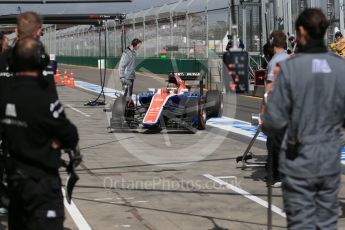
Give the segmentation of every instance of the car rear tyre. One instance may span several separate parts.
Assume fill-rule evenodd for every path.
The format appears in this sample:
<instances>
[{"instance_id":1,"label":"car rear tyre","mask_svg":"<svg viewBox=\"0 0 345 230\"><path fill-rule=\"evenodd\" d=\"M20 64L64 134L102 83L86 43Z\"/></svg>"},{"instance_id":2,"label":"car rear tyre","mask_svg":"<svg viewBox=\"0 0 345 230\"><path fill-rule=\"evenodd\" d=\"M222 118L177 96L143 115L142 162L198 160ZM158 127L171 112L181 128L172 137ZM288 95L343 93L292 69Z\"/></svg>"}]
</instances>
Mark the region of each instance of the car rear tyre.
<instances>
[{"instance_id":1,"label":"car rear tyre","mask_svg":"<svg viewBox=\"0 0 345 230\"><path fill-rule=\"evenodd\" d=\"M215 117L221 117L223 113L223 97L222 93L218 90L210 90L212 91L208 91L206 95L206 104L207 108L206 109L206 113L208 118Z\"/></svg>"},{"instance_id":2,"label":"car rear tyre","mask_svg":"<svg viewBox=\"0 0 345 230\"><path fill-rule=\"evenodd\" d=\"M134 111L130 108L134 108L134 104L132 100L127 100L126 96L121 96L115 100L112 111L112 117L110 120L110 124L111 128L122 128L126 122L129 122L134 121Z\"/></svg>"},{"instance_id":3,"label":"car rear tyre","mask_svg":"<svg viewBox=\"0 0 345 230\"><path fill-rule=\"evenodd\" d=\"M193 127L199 130L204 130L206 127L206 120L207 116L204 103L200 100L189 100L186 105L186 107L188 111L186 114L189 119L190 119L192 126Z\"/></svg>"},{"instance_id":4,"label":"car rear tyre","mask_svg":"<svg viewBox=\"0 0 345 230\"><path fill-rule=\"evenodd\" d=\"M200 130L205 130L206 128L206 124L207 114L206 110L205 105L202 101L199 101L198 112L198 125L197 129Z\"/></svg>"}]
</instances>

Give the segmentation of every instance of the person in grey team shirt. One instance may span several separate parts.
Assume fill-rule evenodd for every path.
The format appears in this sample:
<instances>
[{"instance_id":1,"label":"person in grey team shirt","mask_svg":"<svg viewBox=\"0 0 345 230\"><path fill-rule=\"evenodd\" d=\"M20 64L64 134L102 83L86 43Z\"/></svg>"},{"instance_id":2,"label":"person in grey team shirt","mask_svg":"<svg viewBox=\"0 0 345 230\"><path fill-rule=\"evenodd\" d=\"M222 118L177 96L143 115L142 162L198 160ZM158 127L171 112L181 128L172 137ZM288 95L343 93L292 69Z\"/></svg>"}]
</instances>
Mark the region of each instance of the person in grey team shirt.
<instances>
[{"instance_id":1,"label":"person in grey team shirt","mask_svg":"<svg viewBox=\"0 0 345 230\"><path fill-rule=\"evenodd\" d=\"M274 55L270 61L267 68L266 90L266 92L272 90L272 88L275 78L275 74L274 72L276 67L279 62L286 60L289 56L286 49L287 47L286 36L283 32L279 31L275 31L271 33L270 38L270 43L273 49Z\"/></svg>"},{"instance_id":2,"label":"person in grey team shirt","mask_svg":"<svg viewBox=\"0 0 345 230\"><path fill-rule=\"evenodd\" d=\"M277 73L275 71L279 62L286 60L289 56L286 49L287 47L287 37L283 32L279 31L273 31L270 36L270 44L273 50L274 55L268 64L267 71L266 88L266 92L271 91L274 84ZM282 134L277 134L268 137L267 140L266 145L268 153L271 157L272 161L268 163L272 163L272 172L273 180L269 186L276 188L281 187L281 180L279 170L278 168L279 164L279 155L281 144L282 138ZM270 167L267 168L270 169Z\"/></svg>"},{"instance_id":3,"label":"person in grey team shirt","mask_svg":"<svg viewBox=\"0 0 345 230\"><path fill-rule=\"evenodd\" d=\"M125 96L131 97L133 93L134 81L136 78L135 72L136 64L136 58L137 54L136 52L140 47L142 43L142 41L136 38L132 42L130 46L123 52L120 62L119 67L119 74L122 85L123 91Z\"/></svg>"},{"instance_id":4,"label":"person in grey team shirt","mask_svg":"<svg viewBox=\"0 0 345 230\"><path fill-rule=\"evenodd\" d=\"M284 136L281 147L279 166L282 178L282 186L284 207L287 217L288 229L292 230L319 229L336 230L339 212L338 193L341 186L341 148L340 130L343 125L345 114L345 92L342 88L345 84L344 68L345 60L338 56L329 52L325 44L324 39L329 23L326 17L320 9L310 9L303 11L296 20L295 27L297 32L298 54L280 63L280 70L273 88L272 94L268 98L264 113L261 117L263 131L269 136L277 132L283 132Z\"/></svg>"}]
</instances>

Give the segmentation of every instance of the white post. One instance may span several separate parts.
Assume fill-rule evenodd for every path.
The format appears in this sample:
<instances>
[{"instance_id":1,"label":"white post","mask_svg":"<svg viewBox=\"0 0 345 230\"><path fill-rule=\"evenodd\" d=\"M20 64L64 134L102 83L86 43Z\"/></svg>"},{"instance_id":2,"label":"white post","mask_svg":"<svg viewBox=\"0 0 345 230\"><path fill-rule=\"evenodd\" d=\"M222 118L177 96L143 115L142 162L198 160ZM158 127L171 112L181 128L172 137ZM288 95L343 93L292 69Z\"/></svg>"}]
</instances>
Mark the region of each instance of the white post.
<instances>
[{"instance_id":1,"label":"white post","mask_svg":"<svg viewBox=\"0 0 345 230\"><path fill-rule=\"evenodd\" d=\"M208 6L209 0L206 0L205 16L206 20L206 56L207 60L209 56L209 26L208 11Z\"/></svg>"},{"instance_id":2,"label":"white post","mask_svg":"<svg viewBox=\"0 0 345 230\"><path fill-rule=\"evenodd\" d=\"M114 56L115 58L117 54L116 50L117 52L117 45L116 47L117 43L117 35L116 37L117 33L116 28L117 21L115 19L114 22Z\"/></svg>"},{"instance_id":3,"label":"white post","mask_svg":"<svg viewBox=\"0 0 345 230\"><path fill-rule=\"evenodd\" d=\"M267 37L266 33L267 35L266 26L266 0L262 0L261 3L261 23L262 39L262 44L265 44L267 40Z\"/></svg>"},{"instance_id":4,"label":"white post","mask_svg":"<svg viewBox=\"0 0 345 230\"><path fill-rule=\"evenodd\" d=\"M105 57L106 59L108 55L109 57L110 52L109 51L109 39L110 41L109 36L108 25L108 21L105 21L105 40L106 38L105 47L105 51L107 55L106 57ZM107 62L107 60L104 61ZM105 67L106 69L106 66Z\"/></svg>"},{"instance_id":5,"label":"white post","mask_svg":"<svg viewBox=\"0 0 345 230\"><path fill-rule=\"evenodd\" d=\"M143 46L144 52L144 58L146 58L146 46L147 48L146 43L146 26L145 15L143 18L143 27L144 33L143 37L144 41L144 48Z\"/></svg>"},{"instance_id":6,"label":"white post","mask_svg":"<svg viewBox=\"0 0 345 230\"><path fill-rule=\"evenodd\" d=\"M173 43L174 27L173 13L174 12L170 11L170 44L172 47L174 43Z\"/></svg>"},{"instance_id":7,"label":"white post","mask_svg":"<svg viewBox=\"0 0 345 230\"><path fill-rule=\"evenodd\" d=\"M247 48L248 51L248 44L246 44L247 40L247 14L246 16L247 11L246 6L242 5L243 9L242 8L243 16L242 14L243 18L242 20L243 20L242 24L243 22L242 29L242 35L243 33L242 39L244 43ZM235 45L237 41L233 41L233 42Z\"/></svg>"},{"instance_id":8,"label":"white post","mask_svg":"<svg viewBox=\"0 0 345 230\"><path fill-rule=\"evenodd\" d=\"M191 57L190 56L190 42L189 35L190 31L189 28L190 30L189 26L190 22L189 24L189 15L187 12L186 17L186 33L187 49L187 58Z\"/></svg>"},{"instance_id":9,"label":"white post","mask_svg":"<svg viewBox=\"0 0 345 230\"><path fill-rule=\"evenodd\" d=\"M156 16L156 54L158 58L159 56L159 23L158 16Z\"/></svg>"},{"instance_id":10,"label":"white post","mask_svg":"<svg viewBox=\"0 0 345 230\"><path fill-rule=\"evenodd\" d=\"M96 49L97 51L98 43L96 38L96 34L97 30L95 29L94 29L93 34L93 41L94 47L93 52L93 56L97 56Z\"/></svg>"},{"instance_id":11,"label":"white post","mask_svg":"<svg viewBox=\"0 0 345 230\"><path fill-rule=\"evenodd\" d=\"M288 21L289 19L288 23L288 27L289 33L294 34L292 23L292 9L291 0L289 1L287 1L287 5L288 13L287 11Z\"/></svg>"},{"instance_id":12,"label":"white post","mask_svg":"<svg viewBox=\"0 0 345 230\"><path fill-rule=\"evenodd\" d=\"M339 18L340 20L340 29L343 34L345 33L345 27L344 23L345 25L344 18L344 0L339 0L340 12Z\"/></svg>"},{"instance_id":13,"label":"white post","mask_svg":"<svg viewBox=\"0 0 345 230\"><path fill-rule=\"evenodd\" d=\"M51 50L51 42L52 38L51 33L52 33L52 29L51 24L48 29L49 33L48 39L49 39L48 43L49 45L48 52L49 54L52 53Z\"/></svg>"}]
</instances>

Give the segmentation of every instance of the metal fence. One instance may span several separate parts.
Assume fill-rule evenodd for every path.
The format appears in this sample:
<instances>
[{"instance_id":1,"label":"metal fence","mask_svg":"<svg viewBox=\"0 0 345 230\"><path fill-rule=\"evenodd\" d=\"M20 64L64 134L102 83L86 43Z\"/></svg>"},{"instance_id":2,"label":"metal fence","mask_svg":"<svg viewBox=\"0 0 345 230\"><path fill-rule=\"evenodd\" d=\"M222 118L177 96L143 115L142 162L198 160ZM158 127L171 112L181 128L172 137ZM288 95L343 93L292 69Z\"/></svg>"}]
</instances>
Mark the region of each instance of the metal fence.
<instances>
[{"instance_id":1,"label":"metal fence","mask_svg":"<svg viewBox=\"0 0 345 230\"><path fill-rule=\"evenodd\" d=\"M178 46L178 51L168 52L168 57L181 58L217 58L223 53L228 42L227 36L230 30L230 0L181 0L177 2L128 14L126 21L127 45L134 37L144 40L143 47L138 51L138 56L146 58L159 57L160 53L169 46ZM334 28L338 27L344 32L344 19L343 0L237 0L234 7L239 24L238 36L243 42L247 51L258 54L261 50L262 45L266 42L266 18L269 31L276 30L281 30L287 33L294 34L294 22L300 12L306 7L318 7L322 8L332 23L327 35L327 42L333 41ZM107 35L107 52L109 56L117 57L121 55L121 27L117 21L108 21L106 31L101 33L101 46L99 42L99 28L91 26L77 26L57 31L55 25L46 27L42 39L49 52L61 56L97 56L105 50L104 40Z\"/></svg>"}]
</instances>

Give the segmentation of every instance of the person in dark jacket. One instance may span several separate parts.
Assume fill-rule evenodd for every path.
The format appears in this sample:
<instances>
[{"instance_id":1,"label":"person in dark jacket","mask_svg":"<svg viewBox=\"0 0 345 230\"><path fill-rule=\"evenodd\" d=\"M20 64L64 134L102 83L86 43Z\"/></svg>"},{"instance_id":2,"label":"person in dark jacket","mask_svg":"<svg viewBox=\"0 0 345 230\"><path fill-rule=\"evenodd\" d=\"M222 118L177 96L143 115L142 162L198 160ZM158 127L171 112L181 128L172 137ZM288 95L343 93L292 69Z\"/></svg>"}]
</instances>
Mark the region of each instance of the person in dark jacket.
<instances>
[{"instance_id":1,"label":"person in dark jacket","mask_svg":"<svg viewBox=\"0 0 345 230\"><path fill-rule=\"evenodd\" d=\"M340 132L345 116L345 92L342 88L345 83L344 69L345 61L336 55L328 52L323 39L330 23L320 9L306 9L299 16L296 22L297 40L299 47L299 52L296 56L279 63L280 70L271 95L268 99L265 112L261 117L263 129L267 135L273 135L278 132L285 132L281 148L279 167L281 173L284 207L287 215L288 229L296 230L305 229L337 229L338 211L338 202L337 198L341 183L341 147Z\"/></svg>"},{"instance_id":2,"label":"person in dark jacket","mask_svg":"<svg viewBox=\"0 0 345 230\"><path fill-rule=\"evenodd\" d=\"M19 40L14 48L14 57L16 61L13 66L14 78L10 79L5 94L0 100L0 118L3 137L9 156L7 163L8 185L10 200L8 222L10 230L17 230L21 229L34 230L40 229L45 230L63 230L64 212L63 197L61 189L61 182L58 171L62 164L60 149L75 149L79 139L76 127L66 118L63 107L57 98L51 92L48 82L43 79L42 72L46 67L42 44L32 38L25 38Z\"/></svg>"},{"instance_id":3,"label":"person in dark jacket","mask_svg":"<svg viewBox=\"0 0 345 230\"><path fill-rule=\"evenodd\" d=\"M40 39L42 31L42 19L37 13L33 12L26 12L21 14L17 18L17 28L16 26L17 42L21 39L29 37L38 40ZM10 47L0 54L0 87L6 87L6 78L13 77L13 71L11 66L14 61L12 57L13 49ZM49 64L42 72L45 80L50 83L50 87L52 91L56 96L58 98L55 84L54 80L54 76L53 67Z\"/></svg>"},{"instance_id":4,"label":"person in dark jacket","mask_svg":"<svg viewBox=\"0 0 345 230\"><path fill-rule=\"evenodd\" d=\"M122 55L119 65L119 74L123 89L124 95L125 96L127 96L131 97L133 93L134 81L136 78L136 74L135 74L137 50L139 49L142 43L142 41L138 39L134 39L131 44L124 52Z\"/></svg>"}]
</instances>

